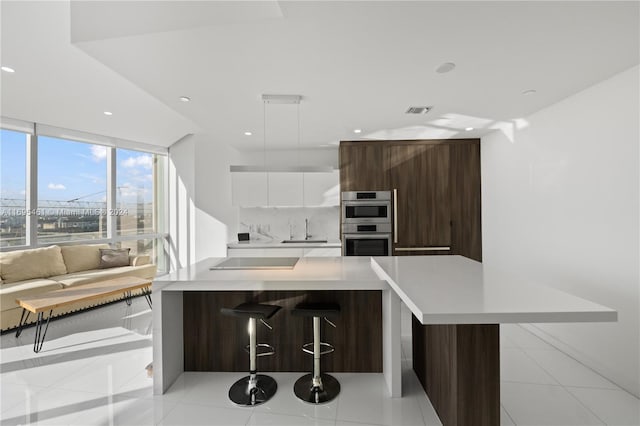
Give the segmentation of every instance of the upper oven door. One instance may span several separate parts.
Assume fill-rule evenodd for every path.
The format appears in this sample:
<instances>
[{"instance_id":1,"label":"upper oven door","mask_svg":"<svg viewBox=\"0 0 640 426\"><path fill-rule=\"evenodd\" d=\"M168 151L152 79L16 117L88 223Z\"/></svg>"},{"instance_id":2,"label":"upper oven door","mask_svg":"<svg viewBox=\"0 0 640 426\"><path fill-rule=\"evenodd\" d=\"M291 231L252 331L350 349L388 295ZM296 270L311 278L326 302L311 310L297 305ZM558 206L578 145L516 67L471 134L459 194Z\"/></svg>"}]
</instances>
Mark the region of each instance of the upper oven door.
<instances>
[{"instance_id":1,"label":"upper oven door","mask_svg":"<svg viewBox=\"0 0 640 426\"><path fill-rule=\"evenodd\" d=\"M390 201L343 201L342 212L342 223L390 223L391 220Z\"/></svg>"}]
</instances>

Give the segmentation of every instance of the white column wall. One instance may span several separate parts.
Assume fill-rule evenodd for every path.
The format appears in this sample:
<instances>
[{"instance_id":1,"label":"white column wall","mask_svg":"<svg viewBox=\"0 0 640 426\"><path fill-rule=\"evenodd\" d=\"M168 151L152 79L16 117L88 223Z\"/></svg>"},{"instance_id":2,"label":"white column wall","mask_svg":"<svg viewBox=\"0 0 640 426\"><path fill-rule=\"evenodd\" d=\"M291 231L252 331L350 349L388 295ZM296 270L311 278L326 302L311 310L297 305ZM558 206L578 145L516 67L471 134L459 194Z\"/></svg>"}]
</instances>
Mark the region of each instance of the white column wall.
<instances>
[{"instance_id":1,"label":"white column wall","mask_svg":"<svg viewBox=\"0 0 640 426\"><path fill-rule=\"evenodd\" d=\"M640 231L639 186L639 91L640 70L637 66L529 116L512 121L513 126L484 137L481 143L482 169L483 256L485 264L500 267L579 296L606 305L619 311L619 322L603 324L542 324L534 326L549 341L634 394L640 396L639 235Z\"/></svg>"},{"instance_id":2,"label":"white column wall","mask_svg":"<svg viewBox=\"0 0 640 426\"><path fill-rule=\"evenodd\" d=\"M172 268L189 265L208 257L225 257L227 252L226 243L236 239L237 211L231 204L231 178L229 166L236 163L238 152L226 144L217 142L212 136L205 134L188 135L170 147L169 153L170 165L170 227L172 262Z\"/></svg>"},{"instance_id":3,"label":"white column wall","mask_svg":"<svg viewBox=\"0 0 640 426\"><path fill-rule=\"evenodd\" d=\"M195 185L195 141L190 137L186 137L173 144L169 149L169 239L170 267L172 271L193 263L194 240L193 236L194 230L193 212Z\"/></svg>"},{"instance_id":4,"label":"white column wall","mask_svg":"<svg viewBox=\"0 0 640 426\"><path fill-rule=\"evenodd\" d=\"M227 144L219 141L209 135L193 135L196 142L196 156L195 160L196 180L196 199L195 222L197 227L195 247L196 253L194 261L198 261L208 257L227 257L227 242L237 240L237 227L238 209L232 206L230 165L237 164L238 151Z\"/></svg>"}]
</instances>

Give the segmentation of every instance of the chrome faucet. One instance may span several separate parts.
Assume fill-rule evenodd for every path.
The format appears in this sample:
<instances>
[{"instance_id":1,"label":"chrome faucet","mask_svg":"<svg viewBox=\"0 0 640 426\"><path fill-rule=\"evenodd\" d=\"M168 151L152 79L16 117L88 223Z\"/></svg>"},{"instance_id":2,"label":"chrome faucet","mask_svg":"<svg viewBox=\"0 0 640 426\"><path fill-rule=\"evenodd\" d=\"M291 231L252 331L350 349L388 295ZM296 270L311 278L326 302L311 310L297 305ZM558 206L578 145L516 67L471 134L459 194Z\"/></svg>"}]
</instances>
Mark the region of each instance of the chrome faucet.
<instances>
[{"instance_id":1,"label":"chrome faucet","mask_svg":"<svg viewBox=\"0 0 640 426\"><path fill-rule=\"evenodd\" d=\"M305 218L305 240L309 240L312 236L309 233L309 219L307 218Z\"/></svg>"}]
</instances>

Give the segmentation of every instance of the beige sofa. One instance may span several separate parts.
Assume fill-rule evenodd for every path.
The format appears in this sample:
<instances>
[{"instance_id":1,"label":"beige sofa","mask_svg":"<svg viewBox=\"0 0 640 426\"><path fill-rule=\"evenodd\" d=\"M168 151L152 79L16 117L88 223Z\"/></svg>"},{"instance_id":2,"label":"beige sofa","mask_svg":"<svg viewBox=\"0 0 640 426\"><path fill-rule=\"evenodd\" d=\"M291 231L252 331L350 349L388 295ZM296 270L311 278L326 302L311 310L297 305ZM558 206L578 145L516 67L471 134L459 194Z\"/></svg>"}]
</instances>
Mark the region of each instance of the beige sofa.
<instances>
[{"instance_id":1,"label":"beige sofa","mask_svg":"<svg viewBox=\"0 0 640 426\"><path fill-rule=\"evenodd\" d=\"M37 295L48 291L76 286L80 286L102 280L124 276L133 276L152 280L156 274L156 265L150 263L150 256L129 256L129 266L100 269L100 249L109 249L108 244L94 244L96 245L49 246L49 247L0 253L0 329L4 331L18 326L22 310L15 302L16 298ZM55 310L52 315L55 316L102 304L122 298L122 296L111 296L89 302L82 302ZM29 322L35 322L35 315L31 315Z\"/></svg>"}]
</instances>

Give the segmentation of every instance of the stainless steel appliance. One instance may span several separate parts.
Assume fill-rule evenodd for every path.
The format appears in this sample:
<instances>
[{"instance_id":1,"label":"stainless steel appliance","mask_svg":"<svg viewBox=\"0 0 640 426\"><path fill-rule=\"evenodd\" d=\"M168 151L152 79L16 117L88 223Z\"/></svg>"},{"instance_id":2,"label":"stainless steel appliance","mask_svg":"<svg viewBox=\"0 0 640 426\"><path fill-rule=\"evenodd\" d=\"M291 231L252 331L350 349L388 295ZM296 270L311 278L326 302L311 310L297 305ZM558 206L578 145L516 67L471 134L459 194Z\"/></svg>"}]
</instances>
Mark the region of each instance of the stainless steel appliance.
<instances>
[{"instance_id":1,"label":"stainless steel appliance","mask_svg":"<svg viewBox=\"0 0 640 426\"><path fill-rule=\"evenodd\" d=\"M356 224L371 223L391 223L391 191L348 191L342 193L341 202L342 200L342 224L354 223Z\"/></svg>"},{"instance_id":2,"label":"stainless steel appliance","mask_svg":"<svg viewBox=\"0 0 640 426\"><path fill-rule=\"evenodd\" d=\"M342 193L342 254L346 256L386 256L391 255L392 251L391 198L391 191L355 191Z\"/></svg>"}]
</instances>

